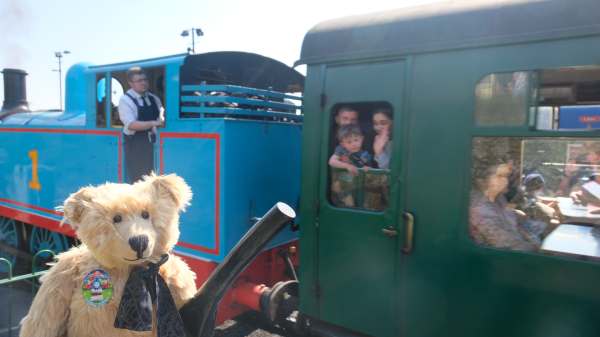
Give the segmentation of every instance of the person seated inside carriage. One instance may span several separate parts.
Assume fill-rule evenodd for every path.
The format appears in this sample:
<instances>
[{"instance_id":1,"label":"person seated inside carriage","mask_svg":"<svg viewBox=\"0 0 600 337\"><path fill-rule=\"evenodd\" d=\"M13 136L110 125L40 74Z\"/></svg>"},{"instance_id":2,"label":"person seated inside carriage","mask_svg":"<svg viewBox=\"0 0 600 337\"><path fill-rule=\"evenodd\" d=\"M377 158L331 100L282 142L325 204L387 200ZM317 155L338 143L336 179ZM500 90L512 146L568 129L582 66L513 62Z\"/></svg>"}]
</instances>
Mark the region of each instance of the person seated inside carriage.
<instances>
[{"instance_id":1,"label":"person seated inside carriage","mask_svg":"<svg viewBox=\"0 0 600 337\"><path fill-rule=\"evenodd\" d=\"M558 224L554 207L537 199L537 194L544 186L544 178L539 173L531 172L520 180L515 159L521 157L516 153L511 153L510 149L519 148L517 143L511 144L509 140L492 138L484 139L480 138L475 140L473 151L472 182L472 188L470 198L469 221L469 232L471 237L477 244L499 248L526 251L534 251L540 248L543 240ZM523 184L513 189L510 181Z\"/></svg>"},{"instance_id":2,"label":"person seated inside carriage","mask_svg":"<svg viewBox=\"0 0 600 337\"><path fill-rule=\"evenodd\" d=\"M575 204L584 205L592 205L595 207L600 207L600 148L596 142L588 142L581 144L582 152L573 159L569 159L565 165L556 196L567 196L571 198ZM597 212L594 208L593 213Z\"/></svg>"},{"instance_id":3,"label":"person seated inside carriage","mask_svg":"<svg viewBox=\"0 0 600 337\"><path fill-rule=\"evenodd\" d=\"M513 169L513 163L508 160L499 160L492 164L474 170L474 184L470 200L470 234L473 240L478 244L500 248L509 248L515 250L531 251L536 250L541 246L540 230L539 226L533 230L532 226L525 226L525 219L519 211L508 206L504 193L508 185L509 178Z\"/></svg>"}]
</instances>

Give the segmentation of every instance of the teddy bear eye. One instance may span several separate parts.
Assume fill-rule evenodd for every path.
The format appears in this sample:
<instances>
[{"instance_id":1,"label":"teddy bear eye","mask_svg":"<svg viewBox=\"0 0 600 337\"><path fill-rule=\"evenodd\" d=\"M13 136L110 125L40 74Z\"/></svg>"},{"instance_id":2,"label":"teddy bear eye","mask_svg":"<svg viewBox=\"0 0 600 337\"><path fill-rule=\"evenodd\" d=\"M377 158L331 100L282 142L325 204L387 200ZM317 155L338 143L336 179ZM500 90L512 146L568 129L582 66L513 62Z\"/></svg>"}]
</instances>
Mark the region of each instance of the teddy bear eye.
<instances>
[{"instance_id":1,"label":"teddy bear eye","mask_svg":"<svg viewBox=\"0 0 600 337\"><path fill-rule=\"evenodd\" d=\"M113 222L115 223L119 223L123 220L122 219L121 215L115 215L113 218Z\"/></svg>"},{"instance_id":2,"label":"teddy bear eye","mask_svg":"<svg viewBox=\"0 0 600 337\"><path fill-rule=\"evenodd\" d=\"M147 219L149 218L149 214L148 211L144 211L146 210L142 211L141 215L143 219Z\"/></svg>"}]
</instances>

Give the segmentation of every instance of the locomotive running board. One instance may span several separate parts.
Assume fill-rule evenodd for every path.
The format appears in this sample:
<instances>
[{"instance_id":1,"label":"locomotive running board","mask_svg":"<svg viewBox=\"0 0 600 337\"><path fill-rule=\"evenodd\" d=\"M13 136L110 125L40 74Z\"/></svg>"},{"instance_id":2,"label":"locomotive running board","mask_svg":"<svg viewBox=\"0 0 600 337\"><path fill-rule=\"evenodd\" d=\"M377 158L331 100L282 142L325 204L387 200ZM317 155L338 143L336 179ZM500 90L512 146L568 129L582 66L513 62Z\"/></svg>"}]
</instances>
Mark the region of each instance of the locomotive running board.
<instances>
[{"instance_id":1,"label":"locomotive running board","mask_svg":"<svg viewBox=\"0 0 600 337\"><path fill-rule=\"evenodd\" d=\"M218 305L225 293L243 270L250 264L272 238L288 224L295 216L294 210L285 203L278 202L246 233L213 272L198 291L195 296L180 309L180 313L183 320L188 337L212 337L214 333L216 313Z\"/></svg>"}]
</instances>

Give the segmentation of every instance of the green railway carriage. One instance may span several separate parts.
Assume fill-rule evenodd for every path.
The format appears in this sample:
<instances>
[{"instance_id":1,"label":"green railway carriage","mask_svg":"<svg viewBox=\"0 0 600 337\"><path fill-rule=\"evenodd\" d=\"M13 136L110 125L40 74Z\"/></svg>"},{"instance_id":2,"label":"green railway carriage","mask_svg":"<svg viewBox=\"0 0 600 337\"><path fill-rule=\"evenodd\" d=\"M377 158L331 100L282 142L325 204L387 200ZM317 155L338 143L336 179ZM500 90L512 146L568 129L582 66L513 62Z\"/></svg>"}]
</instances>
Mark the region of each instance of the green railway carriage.
<instances>
[{"instance_id":1,"label":"green railway carriage","mask_svg":"<svg viewBox=\"0 0 600 337\"><path fill-rule=\"evenodd\" d=\"M569 193L559 191L563 179L573 171L568 165L585 165L575 161L589 148L597 152L600 93L600 1L480 1L461 3L451 2L327 21L307 32L298 64L307 64L304 100L305 116L302 165L300 310L312 328L341 326L348 335L399 336L600 336L600 244L593 202L581 205L584 214L580 218L569 213ZM503 193L507 203L498 210L503 217L519 208L508 201L510 189L527 193L526 179L538 177L544 186L535 193L537 200L551 208L553 218L544 224L554 230L536 237L541 240L531 250L482 238L474 219L492 215L478 212L475 199L478 167L485 158L503 157L512 170ZM337 129L335 115L341 106L350 107L359 112L359 121L367 139L373 110L387 108L393 115L390 169L361 172L354 180L355 199L349 204L336 204L332 199L333 171L328 164ZM385 201L372 208L361 202L368 192L367 177L377 173L386 177ZM586 163L594 171L597 163ZM519 212L520 219L531 219Z\"/></svg>"}]
</instances>

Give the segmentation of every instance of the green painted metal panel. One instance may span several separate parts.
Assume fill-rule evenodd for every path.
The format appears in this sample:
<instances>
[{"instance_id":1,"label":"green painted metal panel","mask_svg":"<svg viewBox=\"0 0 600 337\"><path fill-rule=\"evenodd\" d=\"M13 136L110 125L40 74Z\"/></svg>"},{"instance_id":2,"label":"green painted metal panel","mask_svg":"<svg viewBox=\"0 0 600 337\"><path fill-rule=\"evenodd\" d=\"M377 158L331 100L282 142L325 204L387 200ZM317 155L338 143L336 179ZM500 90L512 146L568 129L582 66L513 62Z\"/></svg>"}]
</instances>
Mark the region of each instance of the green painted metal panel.
<instances>
[{"instance_id":1,"label":"green painted metal panel","mask_svg":"<svg viewBox=\"0 0 600 337\"><path fill-rule=\"evenodd\" d=\"M398 237L389 237L383 234L382 229L390 227L395 228L400 225L398 219L399 191L397 187L391 197L390 207L384 212L376 212L333 207L328 200L327 161L329 156L330 122L332 109L339 103L387 102L392 106L394 113L394 134L401 135L401 126L403 85L405 78L405 61L397 61L363 64L350 64L327 67L324 80L325 103L316 122L323 126L320 133L319 155L318 224L315 241L317 252L316 278L319 291L317 299L320 319L357 331L376 336L397 336L399 317L394 299L397 291ZM397 158L402 152L401 137L394 137L392 166L391 181L398 181L400 162Z\"/></svg>"},{"instance_id":2,"label":"green painted metal panel","mask_svg":"<svg viewBox=\"0 0 600 337\"><path fill-rule=\"evenodd\" d=\"M321 119L320 96L323 89L323 81L325 74L325 67L308 67L306 82L306 89L304 93L304 117L302 147L302 178L300 208L300 259L301 263L299 272L300 284L300 308L302 312L314 317L319 317L319 311L317 297L317 271L318 261L317 232L318 218L317 214L318 208L319 156L320 151Z\"/></svg>"},{"instance_id":3,"label":"green painted metal panel","mask_svg":"<svg viewBox=\"0 0 600 337\"><path fill-rule=\"evenodd\" d=\"M481 247L472 242L468 233L468 221L471 162L471 139L474 135L519 136L562 136L566 134L527 130L521 127L474 129L473 117L475 84L484 76L492 73L598 64L600 59L600 39L596 37L584 38L421 55L415 57L412 66L411 96L410 155L407 165L406 208L415 214L415 252L402 260L402 292L398 298L401 308L402 336L490 336L597 336L600 329L600 314L596 308L600 302L600 288L596 286L600 278L600 264L552 256ZM581 132L579 137L589 137L593 134Z\"/></svg>"}]
</instances>

